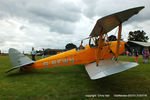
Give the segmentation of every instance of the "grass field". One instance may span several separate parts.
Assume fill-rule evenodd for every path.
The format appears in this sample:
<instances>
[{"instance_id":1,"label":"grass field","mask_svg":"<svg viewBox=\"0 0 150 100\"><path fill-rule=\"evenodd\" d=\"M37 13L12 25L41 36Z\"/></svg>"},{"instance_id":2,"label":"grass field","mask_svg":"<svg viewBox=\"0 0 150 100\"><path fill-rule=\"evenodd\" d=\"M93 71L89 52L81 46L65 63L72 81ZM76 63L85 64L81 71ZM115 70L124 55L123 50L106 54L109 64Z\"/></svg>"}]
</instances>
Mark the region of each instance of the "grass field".
<instances>
[{"instance_id":1,"label":"grass field","mask_svg":"<svg viewBox=\"0 0 150 100\"><path fill-rule=\"evenodd\" d=\"M135 99L140 100L150 100L150 64L142 64L142 57L140 57L138 62L139 66L120 73L109 76L101 79L95 80L91 80L85 70L84 65L65 66L63 67L52 68L41 70L34 70L26 72L19 72L18 70L10 72L11 73L5 73L5 71L12 67L8 56L0 56L0 100L100 100L131 100ZM129 97L115 98L114 95L116 94L120 94L124 95L131 94L145 94L148 96L146 97ZM129 57L121 56L120 59L121 60L134 62L134 57ZM91 96L93 95L102 95L99 97L88 97L86 96ZM101 97L106 94L110 95L110 97Z\"/></svg>"}]
</instances>

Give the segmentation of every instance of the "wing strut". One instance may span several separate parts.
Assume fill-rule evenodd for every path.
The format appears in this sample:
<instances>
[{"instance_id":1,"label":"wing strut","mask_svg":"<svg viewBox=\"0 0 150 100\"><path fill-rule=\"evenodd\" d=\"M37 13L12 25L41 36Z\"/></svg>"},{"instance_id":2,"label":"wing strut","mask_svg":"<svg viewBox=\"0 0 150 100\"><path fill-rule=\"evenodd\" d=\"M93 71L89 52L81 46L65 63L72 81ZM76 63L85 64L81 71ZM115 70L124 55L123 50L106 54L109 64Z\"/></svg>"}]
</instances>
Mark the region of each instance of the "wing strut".
<instances>
[{"instance_id":1,"label":"wing strut","mask_svg":"<svg viewBox=\"0 0 150 100\"><path fill-rule=\"evenodd\" d=\"M115 54L116 59L118 59L120 46L121 36L122 26L122 22L119 26L118 37L116 50L116 56Z\"/></svg>"},{"instance_id":2,"label":"wing strut","mask_svg":"<svg viewBox=\"0 0 150 100\"><path fill-rule=\"evenodd\" d=\"M103 31L101 31L98 42L98 49L97 53L96 64L98 67L99 59L99 55L98 54L101 54L101 51L103 47L103 41L104 43L103 38Z\"/></svg>"}]
</instances>

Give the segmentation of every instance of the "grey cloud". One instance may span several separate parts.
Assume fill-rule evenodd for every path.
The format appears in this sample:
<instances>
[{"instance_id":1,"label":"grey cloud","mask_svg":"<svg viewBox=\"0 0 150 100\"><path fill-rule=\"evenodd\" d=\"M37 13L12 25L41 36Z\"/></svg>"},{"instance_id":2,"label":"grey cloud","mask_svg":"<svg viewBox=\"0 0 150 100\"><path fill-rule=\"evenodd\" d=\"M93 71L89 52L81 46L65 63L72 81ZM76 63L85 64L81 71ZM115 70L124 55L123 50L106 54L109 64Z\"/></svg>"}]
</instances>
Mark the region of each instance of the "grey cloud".
<instances>
[{"instance_id":1,"label":"grey cloud","mask_svg":"<svg viewBox=\"0 0 150 100\"><path fill-rule=\"evenodd\" d=\"M4 42L5 39L4 38L0 38L0 45L4 44L5 40Z\"/></svg>"},{"instance_id":2,"label":"grey cloud","mask_svg":"<svg viewBox=\"0 0 150 100\"><path fill-rule=\"evenodd\" d=\"M26 29L26 26L22 26L21 25L20 30Z\"/></svg>"},{"instance_id":3,"label":"grey cloud","mask_svg":"<svg viewBox=\"0 0 150 100\"><path fill-rule=\"evenodd\" d=\"M42 8L36 7L32 7L29 11L34 14L36 15L34 16L45 18L43 19L52 20L61 20L69 22L75 22L79 20L80 16L80 9L79 11L77 7L72 5L73 4L67 4L69 5L64 5L56 6L55 4L55 7L50 6L48 9L45 7L40 7ZM71 5L73 6L70 6Z\"/></svg>"},{"instance_id":4,"label":"grey cloud","mask_svg":"<svg viewBox=\"0 0 150 100\"><path fill-rule=\"evenodd\" d=\"M1 18L10 17L15 17L24 19L29 21L32 23L36 23L41 24L47 26L51 28L51 31L60 32L65 34L66 33L72 33L73 31L73 26L71 29L72 24L73 24L79 20L81 12L80 7L76 6L74 3L70 2L63 2L54 0L48 1L50 0L33 0L29 2L30 1L23 0L19 1L21 0L3 0L1 1L0 2L0 10ZM62 30L60 28L63 26L61 25L65 25ZM59 19L60 23L58 24L57 22ZM67 23L72 23L70 24ZM58 25L53 25L56 24ZM70 25L68 26L66 25ZM67 27L71 27L69 28ZM62 22L64 23L61 23Z\"/></svg>"},{"instance_id":5,"label":"grey cloud","mask_svg":"<svg viewBox=\"0 0 150 100\"><path fill-rule=\"evenodd\" d=\"M5 44L6 42L15 40L15 36L10 33L6 34L7 33L0 33L1 34L0 39L0 46L5 46Z\"/></svg>"},{"instance_id":6,"label":"grey cloud","mask_svg":"<svg viewBox=\"0 0 150 100\"><path fill-rule=\"evenodd\" d=\"M124 10L135 7L141 6L145 6L145 9L138 14L139 15L135 17L130 20L130 22L126 23L126 24L130 23L134 21L136 22L140 22L150 20L150 9L149 11L150 7L150 1L148 0L124 0L126 1L118 0L113 0L115 1L111 0L97 0L97 2L93 2L93 0L83 0L85 3L87 7L84 10L84 14L91 19L92 18L95 16L99 16L101 17L114 13Z\"/></svg>"},{"instance_id":7,"label":"grey cloud","mask_svg":"<svg viewBox=\"0 0 150 100\"><path fill-rule=\"evenodd\" d=\"M54 21L56 22L52 22L51 24L52 28L51 26L50 31L54 31L60 33L72 34L75 27L75 25L73 23L61 21Z\"/></svg>"},{"instance_id":8,"label":"grey cloud","mask_svg":"<svg viewBox=\"0 0 150 100\"><path fill-rule=\"evenodd\" d=\"M93 28L91 24L95 23L95 16L103 17L104 16L120 11L130 8L140 6L145 6L145 9L144 9L137 15L133 17L128 21L123 25L125 25L131 27L130 29L135 28L140 28L147 29L147 31L149 31L148 24L145 24L145 21L150 20L150 0L95 0L82 0L78 3L73 3L72 1L68 0L33 0L27 1L29 0L0 0L0 20L6 19L5 20L9 19L13 20L11 24L11 20L8 27L6 21L6 27L4 27L4 29L5 35L4 33L0 33L1 37L0 38L0 43L1 47L4 46L9 46L20 47L20 49L24 49L27 48L31 49L32 46L39 47L61 48L65 48L64 47L67 43L77 39L81 39L82 35L84 38L90 34L84 35L86 34L81 34L79 33L85 32L89 32L87 31L91 26L91 30ZM7 40L11 43L10 45L6 44ZM144 24L140 26L140 23ZM12 29L7 29L7 28L11 28ZM1 26L2 32L3 30ZM75 33L76 31L76 34L72 34ZM76 2L76 0L73 1ZM88 21L90 22L85 22Z\"/></svg>"},{"instance_id":9,"label":"grey cloud","mask_svg":"<svg viewBox=\"0 0 150 100\"><path fill-rule=\"evenodd\" d=\"M0 33L1 34L0 39L3 40L12 40L16 37L12 34L14 33L6 33L8 34L4 33Z\"/></svg>"},{"instance_id":10,"label":"grey cloud","mask_svg":"<svg viewBox=\"0 0 150 100\"><path fill-rule=\"evenodd\" d=\"M65 48L65 46L67 43L61 40L60 40L56 37L54 38L45 38L44 41L39 41L41 42L37 41L36 42L35 47L42 48L53 48L51 49L58 48L56 49L60 48L63 49L61 48Z\"/></svg>"}]
</instances>

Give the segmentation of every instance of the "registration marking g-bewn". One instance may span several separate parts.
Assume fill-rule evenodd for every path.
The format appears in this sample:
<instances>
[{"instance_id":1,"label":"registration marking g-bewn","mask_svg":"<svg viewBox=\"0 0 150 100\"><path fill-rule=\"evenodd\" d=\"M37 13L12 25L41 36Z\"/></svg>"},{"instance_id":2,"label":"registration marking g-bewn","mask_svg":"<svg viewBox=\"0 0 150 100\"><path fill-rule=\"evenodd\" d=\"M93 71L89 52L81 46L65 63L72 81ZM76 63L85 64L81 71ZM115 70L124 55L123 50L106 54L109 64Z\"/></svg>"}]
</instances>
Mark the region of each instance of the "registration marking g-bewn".
<instances>
[{"instance_id":1,"label":"registration marking g-bewn","mask_svg":"<svg viewBox=\"0 0 150 100\"><path fill-rule=\"evenodd\" d=\"M65 64L74 63L74 57L68 57L70 58L59 59L45 62L43 62L43 67L54 66L59 66Z\"/></svg>"}]
</instances>

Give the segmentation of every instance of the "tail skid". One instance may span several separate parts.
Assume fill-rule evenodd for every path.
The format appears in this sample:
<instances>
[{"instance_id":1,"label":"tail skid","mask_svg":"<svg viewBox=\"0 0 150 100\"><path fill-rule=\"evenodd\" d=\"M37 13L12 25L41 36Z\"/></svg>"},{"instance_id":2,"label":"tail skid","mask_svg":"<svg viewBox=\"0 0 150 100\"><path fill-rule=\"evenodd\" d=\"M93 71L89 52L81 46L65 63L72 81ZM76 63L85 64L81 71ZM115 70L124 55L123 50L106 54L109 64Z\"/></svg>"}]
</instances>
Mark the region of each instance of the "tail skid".
<instances>
[{"instance_id":1,"label":"tail skid","mask_svg":"<svg viewBox=\"0 0 150 100\"><path fill-rule=\"evenodd\" d=\"M33 61L29 58L23 54L18 51L18 50L11 48L9 50L9 54L10 60L12 64L14 67L10 69L7 71L6 72L6 73L11 71L15 69L21 68L21 67L29 65L34 63L34 61Z\"/></svg>"}]
</instances>

